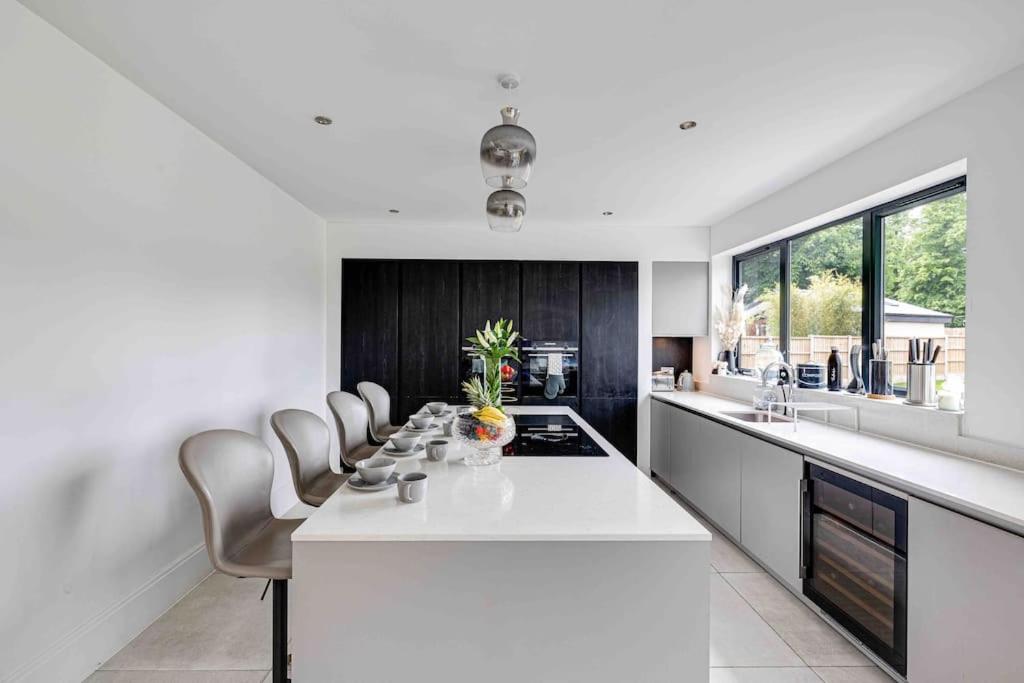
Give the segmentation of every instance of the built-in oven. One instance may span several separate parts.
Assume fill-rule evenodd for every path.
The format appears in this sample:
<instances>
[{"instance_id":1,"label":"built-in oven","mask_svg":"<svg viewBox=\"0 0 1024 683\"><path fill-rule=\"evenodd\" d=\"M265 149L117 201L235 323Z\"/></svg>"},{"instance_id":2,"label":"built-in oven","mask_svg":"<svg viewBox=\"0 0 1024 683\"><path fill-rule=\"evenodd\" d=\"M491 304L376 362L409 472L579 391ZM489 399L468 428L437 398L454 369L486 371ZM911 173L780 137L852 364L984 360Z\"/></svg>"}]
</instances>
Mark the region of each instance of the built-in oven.
<instances>
[{"instance_id":1,"label":"built-in oven","mask_svg":"<svg viewBox=\"0 0 1024 683\"><path fill-rule=\"evenodd\" d=\"M549 341L523 340L520 354L521 362L521 389L523 397L540 397L553 401L561 397L576 397L578 390L578 347L575 343L564 341Z\"/></svg>"},{"instance_id":2,"label":"built-in oven","mask_svg":"<svg viewBox=\"0 0 1024 683\"><path fill-rule=\"evenodd\" d=\"M505 404L518 402L520 395L520 363L513 358L503 358L500 371L502 403ZM474 376L482 377L484 370L484 360L477 355L472 347L462 347L461 358L461 375L464 382Z\"/></svg>"},{"instance_id":3,"label":"built-in oven","mask_svg":"<svg viewBox=\"0 0 1024 683\"><path fill-rule=\"evenodd\" d=\"M804 594L899 673L906 675L907 630L907 499L903 494L871 484L855 475L808 461L802 487L803 504L801 570Z\"/></svg>"}]
</instances>

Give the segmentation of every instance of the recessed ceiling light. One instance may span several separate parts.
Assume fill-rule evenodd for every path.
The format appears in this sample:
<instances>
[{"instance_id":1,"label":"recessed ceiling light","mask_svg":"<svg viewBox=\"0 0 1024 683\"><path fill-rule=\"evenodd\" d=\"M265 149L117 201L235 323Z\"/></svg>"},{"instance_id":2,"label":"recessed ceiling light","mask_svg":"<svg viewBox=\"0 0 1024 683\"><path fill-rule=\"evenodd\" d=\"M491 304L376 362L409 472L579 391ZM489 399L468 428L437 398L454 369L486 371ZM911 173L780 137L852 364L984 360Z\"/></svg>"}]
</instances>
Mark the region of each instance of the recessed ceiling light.
<instances>
[{"instance_id":1,"label":"recessed ceiling light","mask_svg":"<svg viewBox=\"0 0 1024 683\"><path fill-rule=\"evenodd\" d=\"M313 118L314 122L320 125L327 126L332 124L333 120L329 117L322 115L318 115Z\"/></svg>"},{"instance_id":2,"label":"recessed ceiling light","mask_svg":"<svg viewBox=\"0 0 1024 683\"><path fill-rule=\"evenodd\" d=\"M697 126L697 122L692 120L687 120L679 124L679 128L683 130L689 130L694 128Z\"/></svg>"},{"instance_id":3,"label":"recessed ceiling light","mask_svg":"<svg viewBox=\"0 0 1024 683\"><path fill-rule=\"evenodd\" d=\"M400 213L400 210L392 208L387 211L392 214L396 214Z\"/></svg>"},{"instance_id":4,"label":"recessed ceiling light","mask_svg":"<svg viewBox=\"0 0 1024 683\"><path fill-rule=\"evenodd\" d=\"M602 214L604 216L609 216L613 215L613 212L611 211L603 211Z\"/></svg>"}]
</instances>

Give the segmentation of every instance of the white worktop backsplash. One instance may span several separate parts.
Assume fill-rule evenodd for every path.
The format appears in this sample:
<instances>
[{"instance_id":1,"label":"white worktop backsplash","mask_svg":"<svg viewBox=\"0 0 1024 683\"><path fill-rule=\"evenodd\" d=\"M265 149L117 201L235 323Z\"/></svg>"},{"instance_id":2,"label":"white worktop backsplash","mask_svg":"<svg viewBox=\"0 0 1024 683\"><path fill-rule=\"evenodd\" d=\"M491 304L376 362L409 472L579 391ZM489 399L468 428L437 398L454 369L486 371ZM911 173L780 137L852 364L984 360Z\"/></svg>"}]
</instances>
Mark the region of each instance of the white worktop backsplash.
<instances>
[{"instance_id":1,"label":"white worktop backsplash","mask_svg":"<svg viewBox=\"0 0 1024 683\"><path fill-rule=\"evenodd\" d=\"M906 405L900 401L880 401L845 394L816 390L797 389L796 400L827 402L853 406L859 410L860 431L1024 471L1024 447L989 442L962 435L962 413L943 412L933 408ZM698 383L699 389L726 398L751 403L754 392L759 386L759 381L747 377L710 375L707 380ZM855 425L853 411L835 411L829 417L831 424L853 429ZM822 421L819 415L801 413L800 420L808 419ZM1007 419L1015 419L1012 410L1007 407Z\"/></svg>"}]
</instances>

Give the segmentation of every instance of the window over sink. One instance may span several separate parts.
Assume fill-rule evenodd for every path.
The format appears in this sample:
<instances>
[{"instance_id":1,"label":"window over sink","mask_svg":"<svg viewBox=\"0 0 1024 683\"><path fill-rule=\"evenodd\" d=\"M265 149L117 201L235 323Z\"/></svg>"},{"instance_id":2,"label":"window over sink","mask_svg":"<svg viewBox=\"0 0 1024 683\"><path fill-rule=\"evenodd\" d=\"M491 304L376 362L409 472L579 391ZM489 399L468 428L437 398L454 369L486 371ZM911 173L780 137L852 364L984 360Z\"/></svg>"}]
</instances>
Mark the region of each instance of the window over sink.
<instances>
[{"instance_id":1,"label":"window over sink","mask_svg":"<svg viewBox=\"0 0 1024 683\"><path fill-rule=\"evenodd\" d=\"M857 344L870 349L872 342L881 338L892 363L892 380L897 394L905 393L913 339L933 339L936 386L961 381L965 373L966 323L966 177L961 177L734 257L734 285L747 284L747 331L740 343L739 365L743 368L755 368L755 357L762 344L774 343L791 364L814 362L825 365L833 346L843 357L844 387L850 380L850 350Z\"/></svg>"}]
</instances>

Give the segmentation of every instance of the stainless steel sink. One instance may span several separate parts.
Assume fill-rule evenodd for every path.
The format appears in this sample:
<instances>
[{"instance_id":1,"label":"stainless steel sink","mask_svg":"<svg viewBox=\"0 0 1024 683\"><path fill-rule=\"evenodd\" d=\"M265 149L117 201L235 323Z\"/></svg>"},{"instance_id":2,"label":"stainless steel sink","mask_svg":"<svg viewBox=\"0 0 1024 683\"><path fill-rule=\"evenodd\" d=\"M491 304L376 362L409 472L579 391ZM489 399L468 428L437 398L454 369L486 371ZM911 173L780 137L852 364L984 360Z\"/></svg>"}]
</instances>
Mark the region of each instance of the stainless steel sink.
<instances>
[{"instance_id":1,"label":"stainless steel sink","mask_svg":"<svg viewBox=\"0 0 1024 683\"><path fill-rule=\"evenodd\" d=\"M769 416L768 412L764 411L746 410L748 411L720 411L722 415L748 422L756 423L781 422L792 423L792 418L777 414L772 414L769 421Z\"/></svg>"}]
</instances>

